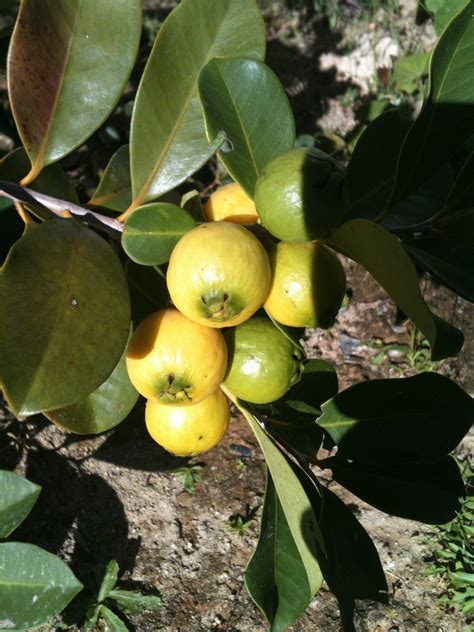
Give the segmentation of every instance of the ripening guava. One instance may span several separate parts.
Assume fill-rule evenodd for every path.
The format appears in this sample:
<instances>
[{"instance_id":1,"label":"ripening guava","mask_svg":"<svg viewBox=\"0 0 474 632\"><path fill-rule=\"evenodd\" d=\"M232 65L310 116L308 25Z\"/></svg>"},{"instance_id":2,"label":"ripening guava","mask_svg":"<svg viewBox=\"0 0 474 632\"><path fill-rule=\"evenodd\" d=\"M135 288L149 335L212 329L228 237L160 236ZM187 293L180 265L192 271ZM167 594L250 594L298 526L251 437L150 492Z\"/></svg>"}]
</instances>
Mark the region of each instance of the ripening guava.
<instances>
[{"instance_id":1,"label":"ripening guava","mask_svg":"<svg viewBox=\"0 0 474 632\"><path fill-rule=\"evenodd\" d=\"M270 280L270 266L267 254L259 240L242 225L221 221L205 223L191 230L182 237L173 250L167 272L167 285L172 302L185 316L199 324L216 328L234 326L246 320L260 308L268 295Z\"/></svg>"},{"instance_id":2,"label":"ripening guava","mask_svg":"<svg viewBox=\"0 0 474 632\"><path fill-rule=\"evenodd\" d=\"M206 221L227 221L240 224L255 224L259 220L254 201L249 197L238 183L234 182L219 187L210 197L203 208Z\"/></svg>"},{"instance_id":3,"label":"ripening guava","mask_svg":"<svg viewBox=\"0 0 474 632\"><path fill-rule=\"evenodd\" d=\"M294 327L326 328L331 326L344 298L346 285L346 278L343 266L335 253L322 243L315 241L300 243L279 242L269 254L272 270L272 278L270 291L264 306L268 314L279 323Z\"/></svg>"},{"instance_id":4,"label":"ripening guava","mask_svg":"<svg viewBox=\"0 0 474 632\"><path fill-rule=\"evenodd\" d=\"M258 404L268 403L276 400L283 396L293 384L299 381L303 368L303 353L266 317L255 316L244 323L232 329L224 330L224 335L228 349L228 368L225 378L224 384L235 395L241 399Z\"/></svg>"},{"instance_id":5,"label":"ripening guava","mask_svg":"<svg viewBox=\"0 0 474 632\"><path fill-rule=\"evenodd\" d=\"M126 360L129 377L138 392L148 399L154 398L164 404L187 405L198 403L217 390L224 376L227 365L227 348L221 332L192 322L173 307L161 310L150 315L142 321L134 333L127 349Z\"/></svg>"},{"instance_id":6,"label":"ripening guava","mask_svg":"<svg viewBox=\"0 0 474 632\"><path fill-rule=\"evenodd\" d=\"M153 439L169 452L178 456L190 456L198 454L213 448L223 438L228 426L230 415L229 405L222 391L218 390L198 403L188 406L171 406L161 403L156 399L150 399L146 404L145 417L147 429Z\"/></svg>"},{"instance_id":7,"label":"ripening guava","mask_svg":"<svg viewBox=\"0 0 474 632\"><path fill-rule=\"evenodd\" d=\"M326 236L341 220L345 211L347 193L344 167L328 155L316 149L294 148L276 157L266 165L257 181L255 191L255 203L262 225L273 235L279 239L290 242L302 242L316 239Z\"/></svg>"}]
</instances>

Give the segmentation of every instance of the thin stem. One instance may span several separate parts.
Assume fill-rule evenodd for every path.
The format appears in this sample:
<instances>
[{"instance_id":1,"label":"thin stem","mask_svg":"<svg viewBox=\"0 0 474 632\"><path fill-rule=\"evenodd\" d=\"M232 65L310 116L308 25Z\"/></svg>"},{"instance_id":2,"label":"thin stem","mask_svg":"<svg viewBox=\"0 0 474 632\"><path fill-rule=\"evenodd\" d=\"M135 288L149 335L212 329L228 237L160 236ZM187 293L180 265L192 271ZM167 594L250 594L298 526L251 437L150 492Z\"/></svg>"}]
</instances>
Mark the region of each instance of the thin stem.
<instances>
[{"instance_id":1,"label":"thin stem","mask_svg":"<svg viewBox=\"0 0 474 632\"><path fill-rule=\"evenodd\" d=\"M20 202L15 201L15 203L14 204L18 214L25 224L26 225L30 225L34 224L34 222L22 205Z\"/></svg>"}]
</instances>

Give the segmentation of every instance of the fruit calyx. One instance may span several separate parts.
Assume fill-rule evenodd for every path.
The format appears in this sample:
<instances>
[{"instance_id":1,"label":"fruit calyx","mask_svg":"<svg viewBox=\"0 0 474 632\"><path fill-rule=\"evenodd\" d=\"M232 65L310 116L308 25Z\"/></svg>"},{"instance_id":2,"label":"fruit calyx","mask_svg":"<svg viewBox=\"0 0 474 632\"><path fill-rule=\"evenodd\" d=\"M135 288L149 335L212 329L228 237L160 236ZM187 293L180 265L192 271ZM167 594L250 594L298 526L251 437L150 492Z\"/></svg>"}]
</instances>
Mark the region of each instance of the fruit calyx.
<instances>
[{"instance_id":1,"label":"fruit calyx","mask_svg":"<svg viewBox=\"0 0 474 632\"><path fill-rule=\"evenodd\" d=\"M191 387L187 380L181 376L177 376L173 373L168 373L158 380L156 385L158 393L156 398L164 404L173 404L191 402L192 398L189 394Z\"/></svg>"},{"instance_id":2,"label":"fruit calyx","mask_svg":"<svg viewBox=\"0 0 474 632\"><path fill-rule=\"evenodd\" d=\"M215 322L224 322L239 314L242 310L242 306L227 292L217 291L210 291L200 296L205 317Z\"/></svg>"}]
</instances>

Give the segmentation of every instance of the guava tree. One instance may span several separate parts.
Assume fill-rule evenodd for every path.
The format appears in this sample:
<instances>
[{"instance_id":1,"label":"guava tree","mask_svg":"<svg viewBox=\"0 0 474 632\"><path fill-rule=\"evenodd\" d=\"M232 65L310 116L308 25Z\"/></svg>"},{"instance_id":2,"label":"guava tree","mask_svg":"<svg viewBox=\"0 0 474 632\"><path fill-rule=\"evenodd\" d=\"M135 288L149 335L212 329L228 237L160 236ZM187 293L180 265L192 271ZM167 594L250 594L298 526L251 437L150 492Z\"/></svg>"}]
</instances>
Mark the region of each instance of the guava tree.
<instances>
[{"instance_id":1,"label":"guava tree","mask_svg":"<svg viewBox=\"0 0 474 632\"><path fill-rule=\"evenodd\" d=\"M474 144L474 0L448 23L431 55L429 83L423 107L415 120L407 120L394 108L371 122L357 143L347 169L321 152L298 152L290 170L298 181L301 214L293 213L283 195L287 186L274 179L274 165L295 151L295 121L287 98L277 76L265 64L265 29L255 0L183 0L162 24L135 94L129 144L113 154L91 199L79 199L75 184L58 162L86 141L107 119L119 102L136 59L141 29L140 0L22 0L10 45L7 67L10 106L22 144L0 162L0 251L4 260L0 275L0 381L4 397L18 418L40 413L72 433L101 433L121 423L139 398L126 368L126 351L132 330L151 315L169 306L170 274L165 281L167 264L181 238L205 233L199 194L188 185L189 177L216 155L230 176L257 205L262 225L255 233L270 254L301 242L308 244L313 278L340 252L368 270L429 342L434 361L458 354L463 344L462 332L432 312L420 292L417 267L429 272L460 296L472 302L474 294ZM231 378L222 389L246 417L266 458L267 478L259 541L245 572L245 585L273 631L286 629L299 618L325 579L339 603L344 630L352 630L355 599L388 600L387 584L373 541L343 502L323 484L319 472L329 470L337 482L373 506L388 513L429 523L449 522L459 508L464 484L451 454L472 425L473 399L449 378L435 373L365 382L339 392L335 369L323 359L303 362L302 329L284 324L277 312L273 318L298 366L298 382L276 401L254 402L233 392ZM16 582L17 561L7 556L9 543L0 543L0 617L19 629L26 628L25 611L14 606L24 599L25 586ZM205 296L201 307L219 319L226 309L237 309L224 293ZM344 277L329 288L327 318L310 326L330 326ZM172 284L173 302L184 311L189 295L180 275ZM44 621L58 610L49 606L53 591L39 596ZM167 397L186 390L187 384L174 391L168 378ZM243 261L231 261L232 274L237 277ZM202 257L215 248L206 244Z\"/></svg>"}]
</instances>

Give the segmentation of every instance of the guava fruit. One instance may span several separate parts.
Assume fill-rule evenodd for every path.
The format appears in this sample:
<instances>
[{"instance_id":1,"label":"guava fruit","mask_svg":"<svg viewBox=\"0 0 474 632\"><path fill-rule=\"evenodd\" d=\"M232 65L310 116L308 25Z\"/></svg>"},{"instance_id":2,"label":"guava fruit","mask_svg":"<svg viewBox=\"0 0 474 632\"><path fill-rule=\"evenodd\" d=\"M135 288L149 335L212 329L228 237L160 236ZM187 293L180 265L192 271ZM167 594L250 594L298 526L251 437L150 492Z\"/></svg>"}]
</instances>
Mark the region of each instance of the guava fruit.
<instances>
[{"instance_id":1,"label":"guava fruit","mask_svg":"<svg viewBox=\"0 0 474 632\"><path fill-rule=\"evenodd\" d=\"M206 221L227 221L239 224L253 224L257 223L259 219L254 202L244 191L240 184L233 182L220 187L210 196L203 209Z\"/></svg>"},{"instance_id":2,"label":"guava fruit","mask_svg":"<svg viewBox=\"0 0 474 632\"><path fill-rule=\"evenodd\" d=\"M173 407L162 403L156 399L150 399L147 403L145 413L146 427L152 438L166 450L178 456L192 456L206 451L218 444L223 437L228 427L230 412L228 402L222 391L218 390L198 403L188 406Z\"/></svg>"},{"instance_id":3,"label":"guava fruit","mask_svg":"<svg viewBox=\"0 0 474 632\"><path fill-rule=\"evenodd\" d=\"M228 367L224 382L227 388L235 395L241 399L258 404L268 403L276 400L283 396L293 384L299 380L303 369L302 363L304 359L303 353L266 317L255 316L235 328L224 330L224 335L228 349Z\"/></svg>"},{"instance_id":4,"label":"guava fruit","mask_svg":"<svg viewBox=\"0 0 474 632\"><path fill-rule=\"evenodd\" d=\"M191 321L174 308L168 308L151 314L141 322L134 333L127 349L126 360L128 373L131 381L140 394L149 399L153 398L165 404L190 405L198 403L217 390L224 376L227 365L227 348L221 332L198 324Z\"/></svg>"},{"instance_id":5,"label":"guava fruit","mask_svg":"<svg viewBox=\"0 0 474 632\"><path fill-rule=\"evenodd\" d=\"M260 308L268 295L270 280L270 266L267 254L262 245L254 235L241 225L221 221L205 223L191 230L182 237L173 250L167 272L167 285L172 302L188 318L202 325L219 328L236 325L246 320Z\"/></svg>"},{"instance_id":6,"label":"guava fruit","mask_svg":"<svg viewBox=\"0 0 474 632\"><path fill-rule=\"evenodd\" d=\"M344 298L346 285L346 278L343 266L335 253L322 243L315 241L300 243L279 242L269 254L272 271L272 278L270 291L264 306L268 314L279 323L293 327L327 328L331 326Z\"/></svg>"},{"instance_id":7,"label":"guava fruit","mask_svg":"<svg viewBox=\"0 0 474 632\"><path fill-rule=\"evenodd\" d=\"M276 157L266 165L257 181L255 191L255 203L262 225L274 236L281 240L292 242L302 242L316 239L326 236L341 220L345 212L347 195L345 168L328 155L318 149L294 148Z\"/></svg>"}]
</instances>

